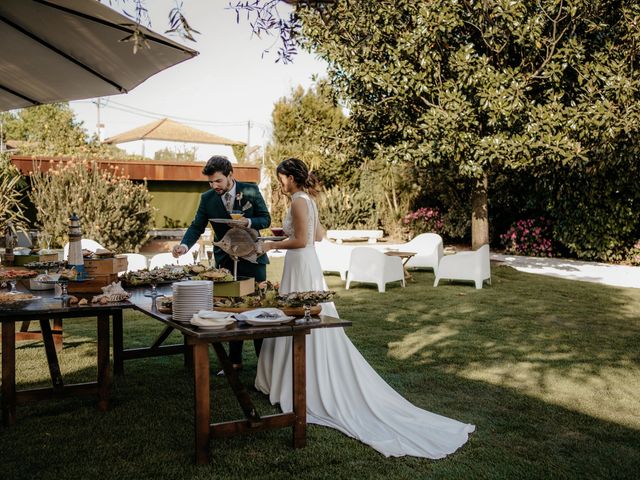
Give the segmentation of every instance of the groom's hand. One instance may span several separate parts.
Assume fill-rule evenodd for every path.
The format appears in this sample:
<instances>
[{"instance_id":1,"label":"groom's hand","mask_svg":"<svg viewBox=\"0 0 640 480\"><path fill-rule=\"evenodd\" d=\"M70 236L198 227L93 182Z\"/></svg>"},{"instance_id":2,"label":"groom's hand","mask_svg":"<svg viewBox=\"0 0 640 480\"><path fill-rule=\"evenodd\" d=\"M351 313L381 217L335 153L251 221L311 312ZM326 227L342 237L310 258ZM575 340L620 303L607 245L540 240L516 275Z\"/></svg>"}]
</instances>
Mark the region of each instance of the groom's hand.
<instances>
[{"instance_id":1,"label":"groom's hand","mask_svg":"<svg viewBox=\"0 0 640 480\"><path fill-rule=\"evenodd\" d=\"M174 258L177 258L187 253L188 249L185 245L179 244L181 245L175 245L172 250L172 254Z\"/></svg>"}]
</instances>

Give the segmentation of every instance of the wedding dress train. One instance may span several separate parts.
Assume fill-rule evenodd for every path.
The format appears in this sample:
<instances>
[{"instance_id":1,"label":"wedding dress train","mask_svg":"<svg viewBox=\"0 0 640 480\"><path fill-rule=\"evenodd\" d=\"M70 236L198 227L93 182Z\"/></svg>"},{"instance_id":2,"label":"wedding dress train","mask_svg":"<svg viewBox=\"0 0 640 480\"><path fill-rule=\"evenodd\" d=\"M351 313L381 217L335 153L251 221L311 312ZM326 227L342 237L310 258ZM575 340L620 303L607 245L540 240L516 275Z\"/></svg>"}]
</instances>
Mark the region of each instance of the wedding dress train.
<instances>
[{"instance_id":1,"label":"wedding dress train","mask_svg":"<svg viewBox=\"0 0 640 480\"><path fill-rule=\"evenodd\" d=\"M334 428L369 445L386 456L402 456L407 455L437 459L452 453L464 444L476 427L417 408L391 388L373 369L351 342L342 328L314 329L306 338L307 422ZM271 338L264 341L259 359L255 387L268 396L272 404L279 403L283 412L292 411L292 391L291 338ZM306 201L308 210L307 247L287 251L280 289L282 293L297 291L324 290L326 285L314 247L315 227L317 220L317 210L314 202L306 193L296 192L292 198L303 197ZM334 303L322 304L322 314L338 316ZM284 223L285 234L292 235L293 230L290 213Z\"/></svg>"}]
</instances>

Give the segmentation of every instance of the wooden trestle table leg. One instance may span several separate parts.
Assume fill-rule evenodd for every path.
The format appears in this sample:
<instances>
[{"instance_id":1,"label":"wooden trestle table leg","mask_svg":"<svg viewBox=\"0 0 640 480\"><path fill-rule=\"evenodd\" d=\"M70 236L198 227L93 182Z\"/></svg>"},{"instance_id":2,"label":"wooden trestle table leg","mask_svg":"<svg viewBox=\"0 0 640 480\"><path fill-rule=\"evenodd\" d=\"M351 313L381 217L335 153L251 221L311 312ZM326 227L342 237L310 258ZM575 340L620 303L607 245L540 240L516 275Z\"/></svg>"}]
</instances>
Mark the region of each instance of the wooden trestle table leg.
<instances>
[{"instance_id":1,"label":"wooden trestle table leg","mask_svg":"<svg viewBox=\"0 0 640 480\"><path fill-rule=\"evenodd\" d=\"M58 360L49 318L39 320L41 331L43 341L52 383L53 389L56 393L62 391L64 385Z\"/></svg>"},{"instance_id":2,"label":"wooden trestle table leg","mask_svg":"<svg viewBox=\"0 0 640 480\"><path fill-rule=\"evenodd\" d=\"M9 320L1 321L2 325L2 379L1 392L2 396L1 401L2 417L2 421L5 426L9 426L14 424L16 420L16 395L15 372L15 323Z\"/></svg>"},{"instance_id":3,"label":"wooden trestle table leg","mask_svg":"<svg viewBox=\"0 0 640 480\"><path fill-rule=\"evenodd\" d=\"M195 413L195 433L196 455L196 464L203 465L209 463L210 438L210 372L208 350L208 343L195 341L191 346L193 362Z\"/></svg>"},{"instance_id":4,"label":"wooden trestle table leg","mask_svg":"<svg viewBox=\"0 0 640 480\"><path fill-rule=\"evenodd\" d=\"M98 375L97 379L98 387L98 409L105 412L109 406L109 392L110 370L110 336L109 313L99 313L97 319L98 353L97 351Z\"/></svg>"},{"instance_id":5,"label":"wooden trestle table leg","mask_svg":"<svg viewBox=\"0 0 640 480\"><path fill-rule=\"evenodd\" d=\"M123 314L122 310L117 310L112 313L113 346L114 370L114 375L120 375L124 374L124 367L123 352L124 348L123 343Z\"/></svg>"},{"instance_id":6,"label":"wooden trestle table leg","mask_svg":"<svg viewBox=\"0 0 640 480\"><path fill-rule=\"evenodd\" d=\"M55 347L56 352L60 352L63 348L63 318L54 318L53 323L53 340Z\"/></svg>"},{"instance_id":7,"label":"wooden trestle table leg","mask_svg":"<svg viewBox=\"0 0 640 480\"><path fill-rule=\"evenodd\" d=\"M306 446L306 430L307 426L306 415L306 349L305 341L306 333L302 332L293 335L292 343L293 357L292 361L293 379L293 408L295 416L295 422L293 428L293 448L302 448Z\"/></svg>"}]
</instances>

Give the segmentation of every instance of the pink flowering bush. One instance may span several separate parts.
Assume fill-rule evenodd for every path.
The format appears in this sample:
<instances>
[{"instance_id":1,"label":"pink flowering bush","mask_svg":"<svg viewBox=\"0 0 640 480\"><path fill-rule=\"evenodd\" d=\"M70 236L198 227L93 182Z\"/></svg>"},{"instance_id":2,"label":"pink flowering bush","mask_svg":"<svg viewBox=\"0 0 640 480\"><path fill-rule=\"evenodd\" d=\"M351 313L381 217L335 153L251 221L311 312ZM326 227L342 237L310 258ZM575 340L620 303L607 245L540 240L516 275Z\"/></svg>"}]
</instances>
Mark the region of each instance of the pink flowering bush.
<instances>
[{"instance_id":1,"label":"pink flowering bush","mask_svg":"<svg viewBox=\"0 0 640 480\"><path fill-rule=\"evenodd\" d=\"M414 236L419 234L428 232L441 233L444 225L441 214L438 208L428 208L424 207L416 210L405 215L402 220L403 226Z\"/></svg>"},{"instance_id":2,"label":"pink flowering bush","mask_svg":"<svg viewBox=\"0 0 640 480\"><path fill-rule=\"evenodd\" d=\"M638 240L630 250L627 256L627 260L631 265L640 266L640 240Z\"/></svg>"},{"instance_id":3,"label":"pink flowering bush","mask_svg":"<svg viewBox=\"0 0 640 480\"><path fill-rule=\"evenodd\" d=\"M500 236L505 248L506 253L530 256L538 256L549 257L553 256L552 239L552 231L550 222L543 217L519 220L510 227L508 231Z\"/></svg>"}]
</instances>

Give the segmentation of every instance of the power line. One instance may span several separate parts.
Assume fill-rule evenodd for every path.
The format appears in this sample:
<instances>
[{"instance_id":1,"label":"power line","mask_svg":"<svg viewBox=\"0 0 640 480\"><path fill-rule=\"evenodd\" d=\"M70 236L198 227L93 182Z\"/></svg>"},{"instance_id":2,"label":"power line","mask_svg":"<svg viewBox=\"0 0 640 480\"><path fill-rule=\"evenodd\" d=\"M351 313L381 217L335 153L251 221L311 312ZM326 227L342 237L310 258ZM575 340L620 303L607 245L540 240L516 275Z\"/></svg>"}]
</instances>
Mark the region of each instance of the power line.
<instances>
[{"instance_id":1,"label":"power line","mask_svg":"<svg viewBox=\"0 0 640 480\"><path fill-rule=\"evenodd\" d=\"M185 123L206 126L234 126L239 127L247 125L249 121L253 127L258 126L264 130L271 129L270 125L263 122L253 120L231 121L227 122L198 119L165 114L119 103L109 99L104 105L104 107L148 118L156 119L167 118ZM78 101L75 103L93 103L93 101Z\"/></svg>"},{"instance_id":2,"label":"power line","mask_svg":"<svg viewBox=\"0 0 640 480\"><path fill-rule=\"evenodd\" d=\"M169 115L140 108L122 104L114 101L109 102L119 107L129 109L133 113L161 118L169 118L187 123L220 126L242 126L246 125L247 121L237 121L227 122L213 121L201 119L197 119L172 115Z\"/></svg>"}]
</instances>

